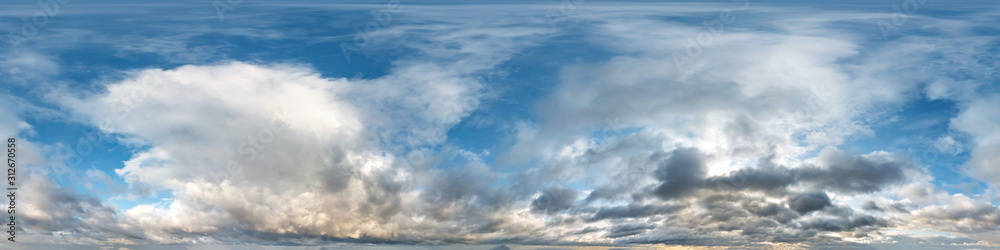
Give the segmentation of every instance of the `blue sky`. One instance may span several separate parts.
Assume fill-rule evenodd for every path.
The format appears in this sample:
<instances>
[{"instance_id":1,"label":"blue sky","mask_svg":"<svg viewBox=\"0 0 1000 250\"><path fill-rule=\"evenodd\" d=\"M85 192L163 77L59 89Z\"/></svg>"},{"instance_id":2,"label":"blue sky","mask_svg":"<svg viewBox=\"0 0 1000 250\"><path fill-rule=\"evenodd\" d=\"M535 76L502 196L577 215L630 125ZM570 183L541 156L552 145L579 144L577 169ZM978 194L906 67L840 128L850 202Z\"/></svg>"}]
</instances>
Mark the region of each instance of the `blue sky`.
<instances>
[{"instance_id":1,"label":"blue sky","mask_svg":"<svg viewBox=\"0 0 1000 250\"><path fill-rule=\"evenodd\" d=\"M754 246L911 248L922 247L1000 248L1000 164L1000 63L1000 4L988 1L624 1L371 1L10 1L0 11L0 118L0 133L18 138L23 224L17 238L22 247L63 246L167 247L318 246L357 247L367 244L390 248L453 247L529 249L540 246L615 248L673 246L699 247Z\"/></svg>"}]
</instances>

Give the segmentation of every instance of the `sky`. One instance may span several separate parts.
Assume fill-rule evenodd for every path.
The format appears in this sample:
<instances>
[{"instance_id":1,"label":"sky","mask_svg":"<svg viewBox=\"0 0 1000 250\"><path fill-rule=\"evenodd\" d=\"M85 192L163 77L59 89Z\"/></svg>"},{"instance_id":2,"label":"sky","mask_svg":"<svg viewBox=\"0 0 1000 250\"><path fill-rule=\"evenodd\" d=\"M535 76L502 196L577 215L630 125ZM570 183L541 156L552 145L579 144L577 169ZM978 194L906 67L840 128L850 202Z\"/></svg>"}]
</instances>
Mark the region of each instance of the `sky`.
<instances>
[{"instance_id":1,"label":"sky","mask_svg":"<svg viewBox=\"0 0 1000 250\"><path fill-rule=\"evenodd\" d=\"M786 0L644 1L547 0L543 1L432 1L410 0L346 1L183 0L177 1L0 0L0 135L16 140L16 241L3 240L3 249L592 249L725 248L1000 249L1000 2L963 0L790 1Z\"/></svg>"}]
</instances>

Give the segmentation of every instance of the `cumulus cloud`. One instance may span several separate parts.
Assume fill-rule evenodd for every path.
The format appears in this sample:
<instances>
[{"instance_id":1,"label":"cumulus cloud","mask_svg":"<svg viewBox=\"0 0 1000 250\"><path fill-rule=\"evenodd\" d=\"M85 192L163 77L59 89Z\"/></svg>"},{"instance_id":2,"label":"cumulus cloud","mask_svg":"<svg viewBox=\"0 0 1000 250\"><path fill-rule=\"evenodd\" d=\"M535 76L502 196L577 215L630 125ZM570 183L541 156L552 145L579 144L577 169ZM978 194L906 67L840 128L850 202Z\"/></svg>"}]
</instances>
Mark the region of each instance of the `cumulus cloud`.
<instances>
[{"instance_id":1,"label":"cumulus cloud","mask_svg":"<svg viewBox=\"0 0 1000 250\"><path fill-rule=\"evenodd\" d=\"M306 242L318 237L374 242L474 242L497 232L520 232L506 236L526 239L541 237L550 242L551 236L532 234L543 222L514 216L522 211L510 206L527 207L531 200L514 200L514 196L491 184L500 177L478 160L478 156L455 148L418 149L443 145L448 130L476 109L489 91L476 75L509 57L512 50L534 40L518 38L540 35L540 27L501 28L509 32L472 32L457 26L413 23L384 30L386 38L434 30L433 34L418 33L429 39L447 39L448 48L410 44L406 46L425 55L417 59L400 59L385 76L369 79L326 78L308 65L228 62L181 66L173 69L142 69L125 72L121 79L109 79L100 91L77 93L66 91L48 93L48 97L73 114L70 120L94 126L136 150L130 159L114 172L128 184L129 199L169 194L168 201L126 208L102 223L142 228L143 237L129 237L127 242L150 243L272 241L282 234L285 242ZM469 160L470 164L449 170L439 166L450 153ZM576 189L559 189L550 205L557 210L568 207L563 194L576 194ZM37 228L41 232L54 232L59 228ZM497 46L479 47L484 42L494 42Z\"/></svg>"},{"instance_id":2,"label":"cumulus cloud","mask_svg":"<svg viewBox=\"0 0 1000 250\"><path fill-rule=\"evenodd\" d=\"M700 156L696 150L690 149L676 149L670 154L669 159L656 163L659 167L654 173L655 177L664 182L653 191L657 196L666 199L674 198L685 195L697 187L698 182L704 178L705 172L705 167ZM653 161L663 158L662 154L649 157Z\"/></svg>"},{"instance_id":3,"label":"cumulus cloud","mask_svg":"<svg viewBox=\"0 0 1000 250\"><path fill-rule=\"evenodd\" d=\"M871 45L855 36L830 36L820 32L842 19L825 16L800 19L809 25L791 27L783 22L775 32L734 28L701 49L698 57L678 68L676 56L690 50L683 41L685 34L698 32L687 25L652 19L607 18L597 26L603 29L591 38L622 54L601 62L572 65L560 71L560 82L551 95L542 99L537 107L540 119L520 128L516 143L501 159L524 163L543 158L543 165L531 171L543 176L566 176L563 181L576 181L593 187L586 204L605 202L632 204L598 208L591 220L625 224L637 221L652 223L665 220L672 222L621 242L681 242L679 238L735 238L723 232L743 232L745 236L764 236L777 241L821 241L835 231L842 238L869 237L869 232L892 225L891 221L905 217L912 208L926 205L889 202L865 206L869 211L889 214L866 214L856 196L869 197L906 189L910 183L926 180L929 172L906 155L879 151L861 153L844 151L837 148L853 138L872 136L876 125L892 122L891 116L925 87L921 82L935 77L931 74L889 74L885 72L907 72L920 65L896 62L896 56L917 50L920 57L933 57L933 48L909 38L890 48L859 50ZM664 202L701 203L708 212L690 209L659 210L647 197L658 197ZM749 207L735 205L754 198L772 201ZM614 182L604 182L586 173L595 172L614 177ZM719 229L714 234L680 229L685 227ZM672 211L659 217L646 215L646 211ZM730 202L704 202L709 196ZM649 26L675 28L649 31ZM744 218L753 219L753 223L737 222Z\"/></svg>"},{"instance_id":4,"label":"cumulus cloud","mask_svg":"<svg viewBox=\"0 0 1000 250\"><path fill-rule=\"evenodd\" d=\"M827 149L820 152L816 160L821 165L805 164L794 167L778 166L770 162L764 161L760 162L756 168L744 168L725 175L709 178L709 182L721 187L783 192L788 186L798 186L810 190L832 190L844 193L869 193L893 187L898 187L924 173L922 169L914 163L905 159L898 159L885 152L875 152L865 155L854 154L834 149Z\"/></svg>"},{"instance_id":5,"label":"cumulus cloud","mask_svg":"<svg viewBox=\"0 0 1000 250\"><path fill-rule=\"evenodd\" d=\"M629 204L629 205L605 207L600 208L592 217L587 220L592 221L598 221L608 219L631 218L643 218L657 215L670 214L685 208L681 205L671 205L649 204L642 205L640 204Z\"/></svg>"},{"instance_id":6,"label":"cumulus cloud","mask_svg":"<svg viewBox=\"0 0 1000 250\"><path fill-rule=\"evenodd\" d=\"M735 245L774 242L837 244L847 241L892 242L888 228L916 229L930 228L988 240L1000 223L997 207L981 196L954 195L932 186L929 171L904 155L879 150L860 152L839 149L852 140L873 136L875 124L891 123L891 115L914 98L962 100L962 110L949 126L975 137L967 172L996 186L995 98L974 93L982 84L963 80L955 87L948 79L925 74L907 75L937 49L919 40L900 39L899 47L881 48L832 26L844 22L855 24L865 16L790 16L781 23L757 23L763 29L730 27L694 59L677 66L676 55L689 49L685 39L701 27L662 19L659 12L689 15L713 10L704 6L692 9L619 7L575 17L594 27L581 41L598 44L615 55L597 61L556 66L562 70L533 107L532 119L512 121L496 162L485 161L480 155L449 144L451 130L503 92L472 75L494 69L522 50L554 35L540 20L518 28L508 15L490 16L486 10L446 11L415 6L411 18L401 17L368 47L374 58L381 51L407 51L413 54L394 58L384 76L347 78L328 76L308 65L289 63L221 62L127 71L121 79L106 79L99 90L79 93L60 88L46 96L70 114L67 119L101 129L135 151L115 172L128 186L127 199L169 196L160 203L145 203L119 210L97 198L73 193L40 175L30 176L35 213L27 215L32 234L51 235L67 230L98 243L193 243L268 242L311 244L332 241L381 243L596 244L666 243L708 245ZM58 71L50 62L30 54L22 58L6 57L0 66L9 73L30 64ZM177 54L181 41L122 49ZM0 132L30 131L30 126L3 122ZM920 58L912 63L896 62L910 50ZM213 57L184 55L181 62ZM390 43L412 38L423 42ZM943 140L942 147L960 142Z\"/></svg>"},{"instance_id":7,"label":"cumulus cloud","mask_svg":"<svg viewBox=\"0 0 1000 250\"><path fill-rule=\"evenodd\" d=\"M971 158L966 164L966 168L970 176L974 176L990 184L995 188L1000 187L1000 136L997 136L996 131L1000 130L1000 123L997 122L1000 118L996 111L996 107L1000 106L1000 96L994 95L971 101L961 114L951 120L951 126L958 130L971 134L974 138L976 146L971 153Z\"/></svg>"},{"instance_id":8,"label":"cumulus cloud","mask_svg":"<svg viewBox=\"0 0 1000 250\"><path fill-rule=\"evenodd\" d=\"M578 197L578 191L574 189L555 187L547 189L536 199L531 203L532 207L532 211L543 213L555 213L573 207Z\"/></svg>"},{"instance_id":9,"label":"cumulus cloud","mask_svg":"<svg viewBox=\"0 0 1000 250\"><path fill-rule=\"evenodd\" d=\"M789 201L789 207L793 210L801 214L805 214L814 211L820 210L832 204L828 196L824 193L805 193L807 194L802 194L792 197Z\"/></svg>"},{"instance_id":10,"label":"cumulus cloud","mask_svg":"<svg viewBox=\"0 0 1000 250\"><path fill-rule=\"evenodd\" d=\"M404 214L404 207L413 207L419 196L415 193L421 173L402 167L403 163L385 154L381 143L402 141L414 145L439 144L445 129L474 108L479 83L459 75L438 75L438 79L422 73L417 80L407 73L392 78L357 82L344 79L325 79L309 69L293 65L256 65L241 63L228 63L211 66L186 66L171 70L144 70L135 72L125 81L109 85L107 93L94 96L65 98L65 105L75 110L82 119L147 149L137 153L115 172L126 181L134 195L143 196L167 190L174 196L169 206L141 205L126 211L127 220L135 221L166 240L172 232L232 234L234 228L262 233L324 235L337 237L386 236L395 229L374 224L400 218L415 218ZM411 115L408 122L389 120L380 110L389 109ZM402 90L375 94L374 89L385 89L389 83ZM475 191L460 186L444 187L445 192ZM458 194L442 196L449 199L463 198ZM440 183L455 184L457 179L449 179ZM358 211L353 214L331 211ZM472 176L480 177L486 173L478 172ZM441 219L448 220L454 217L446 215Z\"/></svg>"},{"instance_id":11,"label":"cumulus cloud","mask_svg":"<svg viewBox=\"0 0 1000 250\"><path fill-rule=\"evenodd\" d=\"M21 206L18 210L21 228L32 234L50 235L59 232L68 232L81 236L65 239L61 243L90 244L99 244L107 242L129 243L142 242L148 238L146 232L133 224L119 223L122 219L116 209L106 204L97 197L86 194L82 194L68 188L60 187L46 176L33 171L28 171L21 174L22 185L18 194Z\"/></svg>"}]
</instances>

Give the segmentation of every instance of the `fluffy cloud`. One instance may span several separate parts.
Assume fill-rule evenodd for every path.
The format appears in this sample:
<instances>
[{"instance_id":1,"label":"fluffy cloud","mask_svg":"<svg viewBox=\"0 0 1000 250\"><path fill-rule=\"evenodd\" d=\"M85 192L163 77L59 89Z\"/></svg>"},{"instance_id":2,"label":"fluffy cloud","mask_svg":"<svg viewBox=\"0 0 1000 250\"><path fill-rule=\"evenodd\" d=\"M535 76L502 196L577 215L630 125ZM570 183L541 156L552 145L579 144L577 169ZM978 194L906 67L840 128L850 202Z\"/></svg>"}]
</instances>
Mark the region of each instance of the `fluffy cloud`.
<instances>
[{"instance_id":1,"label":"fluffy cloud","mask_svg":"<svg viewBox=\"0 0 1000 250\"><path fill-rule=\"evenodd\" d=\"M870 214L861 210L863 201L851 196L872 197L907 189L908 184L929 179L928 171L907 156L879 151L862 154L836 149L847 141L872 136L878 124L892 123L892 116L909 102L931 92L943 96L969 96L969 91L923 83L948 78L929 73L901 74L918 68L937 71L916 63L898 62L898 56L909 53L931 61L943 47L953 52L947 56L962 60L971 53L938 40L929 43L909 38L881 48L853 35L831 36L836 22L854 22L830 16L808 18L790 15L803 25L773 24L778 30L729 27L708 46L699 46L699 56L678 66L676 56L692 49L684 40L699 31L689 26L653 18L639 18L606 18L597 25L603 29L591 37L619 54L601 62L576 64L560 71L560 84L538 104L539 119L523 126L514 146L501 159L521 164L543 159L540 167L530 170L537 176L560 176L560 181L589 186L593 190L584 201L588 204L608 202L614 206L598 206L596 219L613 218L614 225L666 222L651 230L617 242L682 242L689 238L739 239L743 236L767 235L769 240L822 242L829 239L884 239L877 229L906 223L911 208L925 206L929 203L892 202L866 207L888 214ZM982 136L991 126L983 112L988 102L970 102L968 119L955 118L951 126ZM970 170L976 177L987 181L992 175L984 166ZM757 199L766 201L759 209L739 205ZM988 147L981 146L973 161L986 158ZM677 201L682 209L657 209ZM965 42L979 44L987 39L971 38ZM983 84L965 80L972 90ZM671 211L652 216L642 211Z\"/></svg>"},{"instance_id":2,"label":"fluffy cloud","mask_svg":"<svg viewBox=\"0 0 1000 250\"><path fill-rule=\"evenodd\" d=\"M781 191L790 186L799 186L808 190L830 190L845 193L868 193L882 190L892 187L898 187L907 182L925 174L923 170L912 162L896 159L884 152L876 152L866 155L852 154L833 149L827 149L820 152L818 159L819 166L808 164L791 168L783 166L777 166L769 162L759 162L757 168L745 168L726 175L711 178L707 181L721 187L735 186L752 190L773 191Z\"/></svg>"},{"instance_id":3,"label":"fluffy cloud","mask_svg":"<svg viewBox=\"0 0 1000 250\"><path fill-rule=\"evenodd\" d=\"M122 199L166 196L166 200L118 210L96 198L77 194L37 174L30 177L36 213L27 215L32 235L57 235L66 230L91 239L82 243L201 243L268 242L314 244L336 241L384 243L652 244L736 245L784 242L820 245L848 242L890 242L897 236L885 228L916 230L929 228L997 242L987 234L997 231L997 207L981 196L950 194L934 187L927 170L908 157L883 151L857 152L839 149L853 139L874 135L874 124L890 122L894 113L915 98L959 100L962 111L949 126L975 137L971 160L966 167L970 175L995 184L996 116L997 98L975 94L982 82L917 72L944 47L955 62L972 52L937 41L903 38L894 46L881 47L832 26L869 20L863 15L844 17L790 15L779 23L746 23L748 28L729 27L689 61L677 66L676 54L688 51L687 42L701 27L662 19L661 12L687 15L715 10L701 5L694 9L616 7L576 17L589 27L582 41L600 44L614 55L603 60L564 65L552 87L535 104L531 120L498 121L513 129L495 163L448 144L450 130L504 92L472 75L492 71L526 47L540 43L554 33L539 20L516 28L518 13L489 15L487 10L445 11L415 6L409 18L401 16L368 48L374 58L384 51L407 51L406 56L394 57L384 76L350 79L323 75L308 64L228 62L129 71L120 79L107 80L98 91L75 93L61 89L46 96L71 114L70 120L99 128L136 151L115 173L128 184L129 195ZM33 63L57 69L41 59L5 57L7 71ZM177 54L180 42L122 49ZM1 133L31 128L4 122ZM213 57L176 55L189 62ZM899 62L898 57L912 54L913 62Z\"/></svg>"},{"instance_id":4,"label":"fluffy cloud","mask_svg":"<svg viewBox=\"0 0 1000 250\"><path fill-rule=\"evenodd\" d=\"M828 196L824 193L807 193L805 194L801 194L793 197L788 201L790 209L791 209L801 214L805 214L814 211L820 210L828 206L832 205L830 200Z\"/></svg>"},{"instance_id":5,"label":"fluffy cloud","mask_svg":"<svg viewBox=\"0 0 1000 250\"><path fill-rule=\"evenodd\" d=\"M418 219L417 210L403 209L419 207L420 196L416 190L428 173L417 172L392 156L392 146L382 150L384 143L404 142L414 146L439 144L446 129L475 107L479 83L459 75L413 74L405 70L391 77L359 82L345 79L326 79L306 68L292 65L254 65L242 63L228 63L214 66L186 66L171 70L144 70L135 72L125 81L109 85L107 93L90 97L65 99L64 105L75 110L81 118L146 150L138 152L116 173L125 179L134 195L149 195L168 190L173 200L165 206L141 205L126 211L124 220L135 222L162 241L178 230L190 234L206 233L237 234L233 229L278 234L325 235L344 238L372 237L388 239L399 237L397 228L379 224L399 220L399 228ZM446 187L447 192L461 192L462 187ZM389 115L379 110L393 110Z\"/></svg>"},{"instance_id":6,"label":"fluffy cloud","mask_svg":"<svg viewBox=\"0 0 1000 250\"><path fill-rule=\"evenodd\" d=\"M579 195L578 190L558 187L551 187L553 188L546 189L541 196L540 196L531 203L533 212L548 213L557 212L568 209L574 206Z\"/></svg>"},{"instance_id":7,"label":"fluffy cloud","mask_svg":"<svg viewBox=\"0 0 1000 250\"><path fill-rule=\"evenodd\" d=\"M995 188L1000 187L1000 136L995 132L1000 130L1000 115L996 110L1000 105L1000 96L995 95L978 99L971 101L958 117L952 119L951 126L958 130L971 134L975 139L976 147L971 151L972 156L970 160L966 163L968 172L970 176L975 176L980 179L989 183Z\"/></svg>"}]
</instances>

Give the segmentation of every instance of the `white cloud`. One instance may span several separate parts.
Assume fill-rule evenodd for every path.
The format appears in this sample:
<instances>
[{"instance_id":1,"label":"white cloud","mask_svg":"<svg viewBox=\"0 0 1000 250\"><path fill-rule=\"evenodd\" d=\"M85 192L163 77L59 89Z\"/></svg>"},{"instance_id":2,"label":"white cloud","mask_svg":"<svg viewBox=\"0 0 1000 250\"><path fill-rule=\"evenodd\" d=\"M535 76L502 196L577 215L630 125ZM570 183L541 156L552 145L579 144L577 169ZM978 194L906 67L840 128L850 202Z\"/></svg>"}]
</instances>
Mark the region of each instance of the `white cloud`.
<instances>
[{"instance_id":1,"label":"white cloud","mask_svg":"<svg viewBox=\"0 0 1000 250\"><path fill-rule=\"evenodd\" d=\"M972 149L971 156L965 167L969 175L989 183L995 189L1000 188L1000 134L996 133L1000 130L1000 112L997 112L997 107L1000 107L1000 96L994 95L971 101L959 115L951 120L951 126L957 130L970 134L975 142L975 148Z\"/></svg>"},{"instance_id":2,"label":"white cloud","mask_svg":"<svg viewBox=\"0 0 1000 250\"><path fill-rule=\"evenodd\" d=\"M148 69L131 72L126 80L107 85L107 92L94 95L59 93L63 106L73 111L78 118L142 149L115 172L126 181L133 196L147 196L163 190L171 193L172 201L165 205L146 204L128 209L117 222L145 228L145 241L178 243L197 239L194 234L209 233L223 239L246 233L322 235L347 238L372 237L389 240L402 240L420 233L409 229L445 226L462 217L464 212L437 218L437 222L421 222L426 210L453 210L424 203L419 188L433 184L435 174L407 166L395 156L411 148L439 145L444 142L446 131L477 107L483 86L465 73L429 63L400 66L393 74L375 79L325 78L301 65L260 65L232 62L205 66L185 66L171 70ZM456 200L447 202L457 206L471 206ZM451 238L450 234L440 232L439 239ZM469 222L469 227L477 227L478 222ZM176 238L177 229L185 233Z\"/></svg>"},{"instance_id":3,"label":"white cloud","mask_svg":"<svg viewBox=\"0 0 1000 250\"><path fill-rule=\"evenodd\" d=\"M546 8L518 5L519 11L498 13L484 8L435 8L415 6L384 29L368 49L370 58L403 51L383 77L351 79L324 76L307 65L229 62L129 71L123 79L105 83L106 92L73 94L59 88L48 97L86 124L114 134L137 151L115 173L125 180L134 198L163 191L171 195L167 201L114 211L95 198L72 199L75 194L42 177L32 177L37 212L28 217L46 224L35 228L37 235L77 228L96 239L74 239L86 243L209 243L251 241L315 243L317 236L359 239L370 242L471 243L491 241L529 243L661 243L666 240L696 244L732 244L777 241L838 242L842 240L889 240L879 229L895 226L931 227L971 234L960 227L989 231L997 215L990 203L938 190L923 171L904 158L881 151L861 154L836 149L854 137L872 136L872 127L912 98L970 99L982 82L944 77L930 69L963 67L971 51L946 39L900 38L894 46L873 47L858 34L845 33L831 23L864 21L881 15L864 14L840 16L798 14L780 23L734 23L689 63L678 68L673 54L687 51L687 39L702 30L700 26L663 20L661 11L687 17L717 11L713 6L593 6L579 9L566 25L595 24L586 39L604 44L619 55L600 62L574 64L563 69L552 93L537 104L537 121L504 121L516 128L500 158L516 164L513 172L493 168L477 154L447 144L447 132L502 88L477 81L476 73L489 72L525 48L566 30L550 31L541 16ZM991 132L997 130L990 108L998 105L996 98L972 100L951 126L976 137L969 173L996 183L990 164L997 140ZM123 53L155 52L174 62L202 61L214 57L209 50L186 51L187 42L129 37L129 43L115 47ZM15 58L0 64L6 70L34 64L55 72L60 69L39 58ZM955 64L923 66L944 48ZM878 199L871 211L857 209L863 200L891 193L896 197ZM911 218L945 219L946 223L902 223ZM283 30L257 39L288 38ZM982 45L981 39L959 39L963 44ZM3 123L0 131L27 128ZM427 154L403 160L407 151ZM537 20L520 22L539 10ZM743 175L744 183L724 183ZM942 138L942 149L955 143ZM761 13L774 13L780 9L763 8ZM694 160L672 160L679 154ZM87 174L105 180L100 171ZM975 216L954 216L972 210ZM191 34L170 37L189 40ZM901 63L903 55L916 58Z\"/></svg>"},{"instance_id":4,"label":"white cloud","mask_svg":"<svg viewBox=\"0 0 1000 250\"><path fill-rule=\"evenodd\" d=\"M882 57L858 55L859 42L850 36L812 36L777 34L732 29L721 35L694 60L680 68L676 67L673 53L684 53L684 28L676 24L639 19L609 21L598 34L625 41L638 40L647 41L638 45L620 41L621 49L636 52L636 56L619 56L602 63L573 66L562 71L559 85L551 96L542 101L538 111L542 114L539 136L518 142L510 156L514 158L530 158L550 151L527 145L544 145L539 140L555 140L554 145L570 142L577 135L585 135L603 127L605 120L616 119L630 127L643 129L670 138L668 144L694 145L726 158L755 160L759 156L773 153L782 162L796 159L809 150L840 145L850 136L866 136L872 133L868 124L884 118L888 112L908 99L907 93L917 88L915 82L888 80L860 66L839 64L835 62L861 57L861 64L881 64ZM643 31L653 25L662 28L652 32Z\"/></svg>"}]
</instances>

